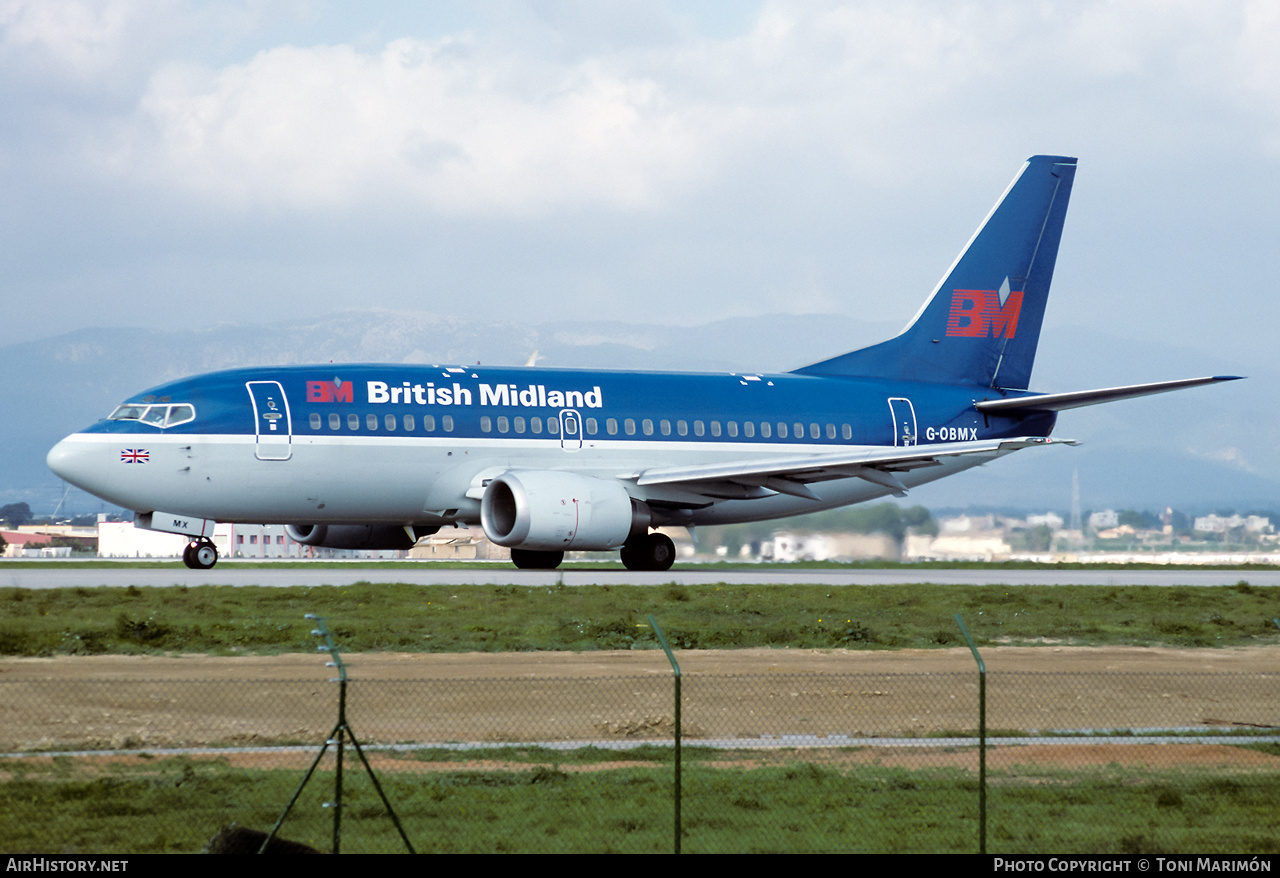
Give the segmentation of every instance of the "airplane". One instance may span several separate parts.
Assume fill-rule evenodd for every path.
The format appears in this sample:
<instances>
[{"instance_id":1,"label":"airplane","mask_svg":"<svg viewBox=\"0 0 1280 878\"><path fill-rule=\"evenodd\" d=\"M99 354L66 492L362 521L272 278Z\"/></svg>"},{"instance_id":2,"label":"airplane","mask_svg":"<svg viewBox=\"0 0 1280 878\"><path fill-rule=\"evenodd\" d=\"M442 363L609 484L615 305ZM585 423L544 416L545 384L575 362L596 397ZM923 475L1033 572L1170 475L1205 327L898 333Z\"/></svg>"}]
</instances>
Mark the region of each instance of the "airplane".
<instances>
[{"instance_id":1,"label":"airplane","mask_svg":"<svg viewBox=\"0 0 1280 878\"><path fill-rule=\"evenodd\" d=\"M1060 155L1028 158L911 322L894 338L780 374L607 371L442 365L367 364L260 367L216 372L165 383L133 396L97 423L60 441L47 455L47 464L62 480L134 512L137 527L187 535L186 566L208 570L219 556L210 536L216 522L283 524L297 543L337 548L406 549L444 525L478 526L523 569L553 569L570 550L616 551L629 570L668 570L676 556L672 539L655 529L777 519L891 496L1026 448L1075 442L1050 438L1060 410L1237 379L1217 376L1044 395L1028 388L1077 161Z\"/></svg>"}]
</instances>

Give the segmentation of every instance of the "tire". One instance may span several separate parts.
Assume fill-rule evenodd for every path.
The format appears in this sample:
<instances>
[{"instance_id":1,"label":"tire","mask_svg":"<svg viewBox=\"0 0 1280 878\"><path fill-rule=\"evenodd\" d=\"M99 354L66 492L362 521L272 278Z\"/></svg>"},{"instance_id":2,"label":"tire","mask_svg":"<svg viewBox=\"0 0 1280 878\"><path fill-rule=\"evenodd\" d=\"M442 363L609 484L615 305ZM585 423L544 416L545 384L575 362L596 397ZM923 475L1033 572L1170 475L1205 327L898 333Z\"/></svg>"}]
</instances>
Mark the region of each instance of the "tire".
<instances>
[{"instance_id":1,"label":"tire","mask_svg":"<svg viewBox=\"0 0 1280 878\"><path fill-rule=\"evenodd\" d=\"M648 569L654 571L666 571L672 567L676 556L675 546L672 540L664 534L656 533L649 535L647 543L647 555Z\"/></svg>"},{"instance_id":2,"label":"tire","mask_svg":"<svg viewBox=\"0 0 1280 878\"><path fill-rule=\"evenodd\" d=\"M660 533L654 533L623 546L620 552L620 559L628 570L661 572L670 569L674 562L676 554L674 544L669 537Z\"/></svg>"},{"instance_id":3,"label":"tire","mask_svg":"<svg viewBox=\"0 0 1280 878\"><path fill-rule=\"evenodd\" d=\"M540 569L545 570L556 569L563 560L564 552L527 550L514 548L511 551L511 560L516 567L522 569Z\"/></svg>"},{"instance_id":4,"label":"tire","mask_svg":"<svg viewBox=\"0 0 1280 878\"><path fill-rule=\"evenodd\" d=\"M191 563L190 566L194 569L205 570L210 569L216 564L218 557L218 553L216 547L211 543L201 543L190 550Z\"/></svg>"},{"instance_id":5,"label":"tire","mask_svg":"<svg viewBox=\"0 0 1280 878\"><path fill-rule=\"evenodd\" d=\"M646 553L644 544L637 545L628 543L623 546L620 551L620 559L626 569L637 571L648 569L646 565Z\"/></svg>"}]
</instances>

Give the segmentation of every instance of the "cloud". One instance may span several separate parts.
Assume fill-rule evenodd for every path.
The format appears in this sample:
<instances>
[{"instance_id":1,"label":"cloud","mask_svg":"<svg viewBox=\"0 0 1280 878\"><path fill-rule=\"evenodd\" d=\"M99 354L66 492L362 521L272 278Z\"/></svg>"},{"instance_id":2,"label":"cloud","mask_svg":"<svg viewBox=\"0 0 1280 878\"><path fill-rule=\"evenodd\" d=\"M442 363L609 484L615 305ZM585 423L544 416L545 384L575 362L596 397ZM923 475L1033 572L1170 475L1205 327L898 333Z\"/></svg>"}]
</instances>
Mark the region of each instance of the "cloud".
<instances>
[{"instance_id":1,"label":"cloud","mask_svg":"<svg viewBox=\"0 0 1280 878\"><path fill-rule=\"evenodd\" d=\"M65 310L86 321L106 288L131 297L153 321L214 296L226 314L277 318L304 297L309 310L349 304L352 288L388 306L415 307L436 291L478 298L495 310L540 315L591 309L620 318L640 307L673 320L845 306L878 318L910 311L896 291L928 289L1021 159L1038 151L1080 155L1082 174L1060 281L1086 278L1072 302L1147 327L1141 304L1162 289L1209 289L1222 270L1200 255L1204 237L1242 275L1266 275L1264 238L1276 203L1256 181L1272 179L1280 149L1280 10L1271 0L1110 0L1007 2L769 0L721 14L713 4L614 2L359 5L256 0L233 4L0 0L0 97L9 124L0 128L1 267L32 303L46 296L86 304ZM42 311L11 319L58 326L67 317ZM1113 287L1152 292L1117 298Z\"/></svg>"},{"instance_id":2,"label":"cloud","mask_svg":"<svg viewBox=\"0 0 1280 878\"><path fill-rule=\"evenodd\" d=\"M533 77L524 77L520 59L493 59L467 35L438 40L396 39L377 53L363 53L347 45L264 50L245 63L213 71L172 65L156 75L139 105L136 124L110 152L119 174L139 174L231 206L335 207L373 199L412 200L441 213L536 215L555 208L595 203L636 210L654 204L665 189L680 186L691 174L694 142L681 112L652 78L617 73L595 59L558 68L533 63Z\"/></svg>"},{"instance_id":3,"label":"cloud","mask_svg":"<svg viewBox=\"0 0 1280 878\"><path fill-rule=\"evenodd\" d=\"M645 30L646 39L621 47L599 10L521 19L523 33L461 30L438 38L400 37L370 51L351 44L266 47L245 61L212 68L174 61L157 67L133 111L95 149L111 172L131 181L175 189L230 208L316 209L375 203L406 203L444 214L536 216L588 206L630 211L658 208L738 173L756 173L783 152L833 161L847 180L877 185L908 175L951 143L955 161L975 167L1006 159L1010 139L1044 142L1035 149L1065 150L1092 138L1132 138L1138 125L1171 139L1220 145L1228 125L1198 130L1177 117L1176 103L1190 100L1223 117L1261 108L1268 139L1276 136L1280 31L1272 5L1135 3L954 4L950 3L768 3L747 31L710 40L671 22ZM64 15L48 42L86 71L95 67L87 35L99 20L111 19L103 45L115 45L127 11L111 16ZM659 7L644 7L645 16L672 16ZM580 19L584 38L571 39Z\"/></svg>"}]
</instances>

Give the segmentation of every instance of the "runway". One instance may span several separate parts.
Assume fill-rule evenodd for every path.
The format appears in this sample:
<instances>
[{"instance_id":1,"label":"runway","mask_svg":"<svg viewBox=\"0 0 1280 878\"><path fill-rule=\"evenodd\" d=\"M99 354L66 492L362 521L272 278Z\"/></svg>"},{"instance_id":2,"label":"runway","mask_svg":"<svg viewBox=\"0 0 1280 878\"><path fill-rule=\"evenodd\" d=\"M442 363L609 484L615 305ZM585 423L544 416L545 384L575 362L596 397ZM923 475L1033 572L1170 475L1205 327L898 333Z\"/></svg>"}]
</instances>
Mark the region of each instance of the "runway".
<instances>
[{"instance_id":1,"label":"runway","mask_svg":"<svg viewBox=\"0 0 1280 878\"><path fill-rule=\"evenodd\" d=\"M33 589L89 587L252 586L279 587L302 586L342 586L359 582L431 585L500 585L543 586L709 584L759 585L808 584L832 586L869 586L920 583L978 585L1200 586L1205 587L1232 586L1243 580L1256 587L1280 586L1280 570L1180 569L1035 570L906 568L833 570L781 569L677 569L660 573L637 572L611 568L571 567L555 571L518 570L506 564L472 568L438 568L427 562L411 567L381 565L373 561L311 568L250 566L223 561L210 571L194 571L172 566L79 567L75 564L11 567L0 561L0 586Z\"/></svg>"}]
</instances>

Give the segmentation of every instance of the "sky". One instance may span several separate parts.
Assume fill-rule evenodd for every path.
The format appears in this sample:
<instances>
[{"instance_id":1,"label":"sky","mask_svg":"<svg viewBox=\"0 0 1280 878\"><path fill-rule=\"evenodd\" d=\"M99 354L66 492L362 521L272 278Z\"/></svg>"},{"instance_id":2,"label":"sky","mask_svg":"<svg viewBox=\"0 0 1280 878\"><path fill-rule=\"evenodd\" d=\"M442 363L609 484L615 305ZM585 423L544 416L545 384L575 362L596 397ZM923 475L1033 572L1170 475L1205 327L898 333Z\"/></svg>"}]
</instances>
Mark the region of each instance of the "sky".
<instances>
[{"instance_id":1,"label":"sky","mask_svg":"<svg viewBox=\"0 0 1280 878\"><path fill-rule=\"evenodd\" d=\"M695 325L731 316L833 312L906 323L1028 155L1047 152L1081 160L1045 327L1079 325L1266 362L1280 324L1280 5L1272 0L1139 0L658 2L654 0L367 2L136 0L0 0L0 345L42 338L89 326L175 328L284 321L366 307L546 324L561 319Z\"/></svg>"}]
</instances>

